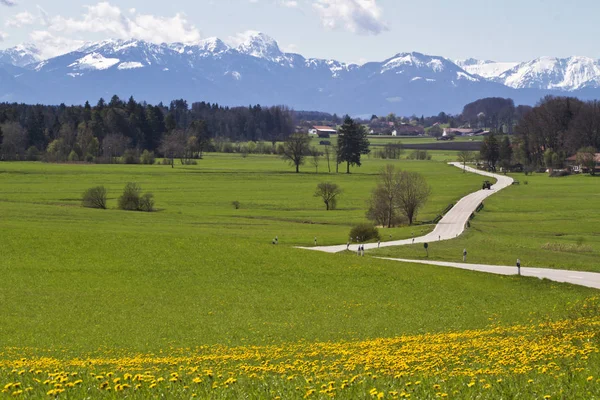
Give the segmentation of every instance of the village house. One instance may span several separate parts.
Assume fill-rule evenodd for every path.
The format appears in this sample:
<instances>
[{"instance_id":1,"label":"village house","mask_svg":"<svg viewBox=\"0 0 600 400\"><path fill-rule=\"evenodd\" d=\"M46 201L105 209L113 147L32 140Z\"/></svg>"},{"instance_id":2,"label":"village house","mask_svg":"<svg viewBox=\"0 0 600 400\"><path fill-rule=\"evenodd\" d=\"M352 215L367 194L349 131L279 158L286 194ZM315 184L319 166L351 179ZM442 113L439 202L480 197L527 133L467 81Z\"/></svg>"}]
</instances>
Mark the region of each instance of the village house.
<instances>
[{"instance_id":1,"label":"village house","mask_svg":"<svg viewBox=\"0 0 600 400\"><path fill-rule=\"evenodd\" d=\"M588 169L586 166L582 165L577 162L577 155L574 155L566 159L566 165L570 168L572 172L579 173L587 173ZM600 174L600 153L595 153L594 157L595 165L595 171Z\"/></svg>"},{"instance_id":2,"label":"village house","mask_svg":"<svg viewBox=\"0 0 600 400\"><path fill-rule=\"evenodd\" d=\"M311 133L315 134L320 138L329 138L332 134L336 134L338 132L335 128L327 126L314 126L312 130L308 132Z\"/></svg>"}]
</instances>

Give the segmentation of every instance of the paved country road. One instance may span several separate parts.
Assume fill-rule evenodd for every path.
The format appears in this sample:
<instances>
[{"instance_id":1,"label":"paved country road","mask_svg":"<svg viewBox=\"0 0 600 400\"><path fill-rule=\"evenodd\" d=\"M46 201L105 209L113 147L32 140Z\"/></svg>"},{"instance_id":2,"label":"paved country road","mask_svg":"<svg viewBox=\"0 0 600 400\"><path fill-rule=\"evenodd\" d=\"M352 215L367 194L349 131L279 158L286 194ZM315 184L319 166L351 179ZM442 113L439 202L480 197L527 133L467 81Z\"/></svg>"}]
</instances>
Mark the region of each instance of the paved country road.
<instances>
[{"instance_id":1,"label":"paved country road","mask_svg":"<svg viewBox=\"0 0 600 400\"><path fill-rule=\"evenodd\" d=\"M497 179L497 183L492 186L492 190L480 190L463 197L444 217L436 226L433 232L423 236L412 239L386 242L382 242L380 247L387 247L408 245L414 243L427 243L442 240L450 240L455 238L463 232L470 216L484 199L513 184L513 179L507 176L480 171L470 167L466 167L467 171ZM585 272L539 268L521 267L521 275L560 282L569 283L592 288L600 289L600 273ZM414 263L457 268L504 275L517 275L517 266L500 266L477 264L457 263L440 261L414 260L387 258L380 259L409 263ZM346 245L339 246L307 247L303 249L334 253L346 251ZM376 249L378 244L364 244L365 250ZM449 163L462 169L463 165L459 163ZM356 251L358 245L351 245L350 250Z\"/></svg>"},{"instance_id":2,"label":"paved country road","mask_svg":"<svg viewBox=\"0 0 600 400\"><path fill-rule=\"evenodd\" d=\"M443 240L451 240L463 233L470 216L484 199L505 188L512 185L513 179L507 176L481 171L467 166L466 171L489 177L495 178L498 182L489 190L479 190L464 197L445 215L432 232L424 236L408 239L395 241L381 242L380 247L384 247L401 246L416 243L428 243ZM305 249L330 253L337 253L347 250L347 245L313 247L301 247ZM374 249L378 247L378 243L364 244L365 250ZM464 165L456 162L450 164L462 169ZM350 250L356 251L358 245L351 245Z\"/></svg>"},{"instance_id":3,"label":"paved country road","mask_svg":"<svg viewBox=\"0 0 600 400\"><path fill-rule=\"evenodd\" d=\"M543 278L558 282L563 282L593 288L600 289L600 273L585 272L539 268L531 268L521 267L521 276ZM415 260L388 258L379 258L381 259L401 262L406 263L413 263L456 268L483 272L504 275L517 275L517 266L500 266L477 264L458 263L438 261Z\"/></svg>"}]
</instances>

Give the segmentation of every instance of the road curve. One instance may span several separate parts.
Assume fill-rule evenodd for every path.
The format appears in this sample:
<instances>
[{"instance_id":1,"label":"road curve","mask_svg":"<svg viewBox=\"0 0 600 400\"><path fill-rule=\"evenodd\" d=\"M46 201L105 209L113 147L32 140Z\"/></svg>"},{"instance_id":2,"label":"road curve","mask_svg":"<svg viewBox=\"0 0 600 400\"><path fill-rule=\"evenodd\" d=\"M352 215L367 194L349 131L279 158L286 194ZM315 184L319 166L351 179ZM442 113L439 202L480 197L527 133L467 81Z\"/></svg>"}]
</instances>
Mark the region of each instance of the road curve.
<instances>
[{"instance_id":1,"label":"road curve","mask_svg":"<svg viewBox=\"0 0 600 400\"><path fill-rule=\"evenodd\" d=\"M593 288L600 289L600 273L574 271L572 270L562 270L542 268L531 268L521 267L521 276L536 277L542 279L548 279L556 282L567 283ZM517 275L518 271L516 266L502 266L448 262L440 261L416 260L389 258L379 258L386 260L396 261L404 263L413 263L456 268L503 275Z\"/></svg>"},{"instance_id":2,"label":"road curve","mask_svg":"<svg viewBox=\"0 0 600 400\"><path fill-rule=\"evenodd\" d=\"M452 240L464 232L465 226L471 215L482 201L488 197L501 190L512 185L513 179L507 176L478 170L467 166L465 169L470 172L489 177L495 178L498 182L489 190L480 190L466 196L459 200L456 204L442 219L431 233L420 237L396 241L382 242L379 247L386 247L401 246L416 243L426 243L444 240ZM299 248L330 253L337 253L347 250L347 244L342 245L307 247L301 247ZM364 244L365 250L379 248L377 243ZM457 162L448 163L462 169L463 165ZM350 250L357 250L358 244L350 245Z\"/></svg>"}]
</instances>

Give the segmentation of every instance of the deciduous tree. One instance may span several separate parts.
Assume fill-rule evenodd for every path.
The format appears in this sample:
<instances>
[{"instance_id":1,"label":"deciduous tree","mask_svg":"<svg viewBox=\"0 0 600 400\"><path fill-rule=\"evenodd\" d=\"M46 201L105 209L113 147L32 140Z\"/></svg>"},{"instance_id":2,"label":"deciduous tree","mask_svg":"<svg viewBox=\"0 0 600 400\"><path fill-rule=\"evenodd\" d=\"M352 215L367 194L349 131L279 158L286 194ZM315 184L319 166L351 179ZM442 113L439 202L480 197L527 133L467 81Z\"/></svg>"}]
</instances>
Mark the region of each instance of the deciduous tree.
<instances>
[{"instance_id":1,"label":"deciduous tree","mask_svg":"<svg viewBox=\"0 0 600 400\"><path fill-rule=\"evenodd\" d=\"M342 194L342 190L337 184L328 182L323 182L318 184L314 196L319 197L323 200L327 210L334 210L337 205L337 200L338 196Z\"/></svg>"},{"instance_id":2,"label":"deciduous tree","mask_svg":"<svg viewBox=\"0 0 600 400\"><path fill-rule=\"evenodd\" d=\"M299 166L304 164L306 158L310 150L310 138L307 134L297 133L289 136L287 140L284 142L282 151L282 158L287 161L292 165L294 165L297 173L299 173Z\"/></svg>"}]
</instances>

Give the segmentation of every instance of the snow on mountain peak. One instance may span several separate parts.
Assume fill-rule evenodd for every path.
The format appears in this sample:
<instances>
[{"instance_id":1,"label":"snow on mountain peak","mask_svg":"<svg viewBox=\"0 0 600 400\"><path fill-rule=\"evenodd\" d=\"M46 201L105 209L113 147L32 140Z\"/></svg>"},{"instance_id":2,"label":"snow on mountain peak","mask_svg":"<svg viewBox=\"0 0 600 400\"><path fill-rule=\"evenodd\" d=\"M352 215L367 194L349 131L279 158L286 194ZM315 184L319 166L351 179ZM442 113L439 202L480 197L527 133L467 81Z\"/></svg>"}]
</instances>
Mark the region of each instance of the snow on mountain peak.
<instances>
[{"instance_id":1,"label":"snow on mountain peak","mask_svg":"<svg viewBox=\"0 0 600 400\"><path fill-rule=\"evenodd\" d=\"M5 63L21 67L31 64L39 62L41 59L40 54L40 50L36 46L32 44L27 43L25 44L21 44L5 50L0 50L0 64Z\"/></svg>"},{"instance_id":2,"label":"snow on mountain peak","mask_svg":"<svg viewBox=\"0 0 600 400\"><path fill-rule=\"evenodd\" d=\"M470 74L479 76L487 79L491 79L499 77L503 73L519 64L515 62L499 62L488 60L479 60L472 58L463 60L454 60L453 62Z\"/></svg>"},{"instance_id":3,"label":"snow on mountain peak","mask_svg":"<svg viewBox=\"0 0 600 400\"><path fill-rule=\"evenodd\" d=\"M274 39L263 33L254 31L252 31L247 33L247 38L236 48L240 53L253 56L259 58L273 59L282 55L282 53L277 43Z\"/></svg>"},{"instance_id":4,"label":"snow on mountain peak","mask_svg":"<svg viewBox=\"0 0 600 400\"><path fill-rule=\"evenodd\" d=\"M221 40L215 37L211 37L200 41L198 45L200 50L212 53L221 53L226 51L231 48Z\"/></svg>"},{"instance_id":5,"label":"snow on mountain peak","mask_svg":"<svg viewBox=\"0 0 600 400\"><path fill-rule=\"evenodd\" d=\"M513 68L508 70L499 76L498 81L510 87L517 89L527 88L540 89L554 89L570 91L579 89L590 86L595 87L600 87L600 61L592 58L575 56L567 58L543 57L527 62L519 64Z\"/></svg>"},{"instance_id":6,"label":"snow on mountain peak","mask_svg":"<svg viewBox=\"0 0 600 400\"><path fill-rule=\"evenodd\" d=\"M112 67L120 62L120 60L115 58L107 58L100 54L93 52L95 53L90 53L71 64L68 66L76 70L104 70Z\"/></svg>"},{"instance_id":7,"label":"snow on mountain peak","mask_svg":"<svg viewBox=\"0 0 600 400\"><path fill-rule=\"evenodd\" d=\"M417 52L410 53L400 53L385 62L382 67L381 73L384 73L393 70L405 68L406 66L417 68L427 68L436 73L442 72L446 69L445 60L439 57L428 56ZM397 71L396 73L401 73L401 71Z\"/></svg>"}]
</instances>

